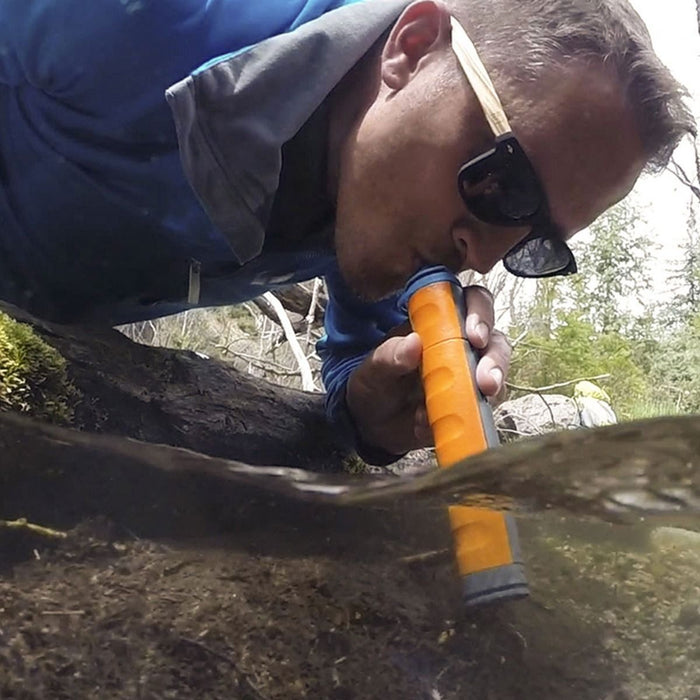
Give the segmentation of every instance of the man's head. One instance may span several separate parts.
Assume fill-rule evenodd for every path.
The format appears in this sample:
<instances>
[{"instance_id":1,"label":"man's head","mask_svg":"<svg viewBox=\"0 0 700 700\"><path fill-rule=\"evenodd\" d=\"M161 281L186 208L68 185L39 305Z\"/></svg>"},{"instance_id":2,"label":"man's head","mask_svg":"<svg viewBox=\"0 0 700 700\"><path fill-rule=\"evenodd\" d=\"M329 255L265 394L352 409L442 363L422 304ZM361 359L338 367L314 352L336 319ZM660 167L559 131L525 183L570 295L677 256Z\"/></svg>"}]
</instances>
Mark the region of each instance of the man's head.
<instances>
[{"instance_id":1,"label":"man's head","mask_svg":"<svg viewBox=\"0 0 700 700\"><path fill-rule=\"evenodd\" d=\"M463 164L493 146L494 136L483 110L452 49L451 13L462 22L477 48L500 97L514 133L538 175L547 197L552 223L566 238L592 222L599 214L627 194L644 167L661 168L682 135L694 127L681 99L682 90L654 56L645 27L624 0L452 0L448 5L424 0L410 4L389 32L380 52L366 60L352 89L356 111L341 144L337 172L337 212L336 245L341 271L357 292L372 299L397 290L416 269L425 264L444 264L456 270L469 268L485 272L531 231L529 227L498 226L481 221L466 206L457 187L457 174Z\"/></svg>"}]
</instances>

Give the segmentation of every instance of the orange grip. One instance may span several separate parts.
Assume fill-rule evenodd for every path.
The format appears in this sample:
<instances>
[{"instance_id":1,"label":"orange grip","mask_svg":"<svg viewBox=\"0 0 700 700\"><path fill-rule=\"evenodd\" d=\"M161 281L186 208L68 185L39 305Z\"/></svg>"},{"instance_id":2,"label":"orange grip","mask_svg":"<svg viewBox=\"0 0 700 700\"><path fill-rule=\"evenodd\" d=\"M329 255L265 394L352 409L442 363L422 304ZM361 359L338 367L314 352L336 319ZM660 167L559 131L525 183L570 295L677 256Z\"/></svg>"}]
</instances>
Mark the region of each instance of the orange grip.
<instances>
[{"instance_id":1,"label":"orange grip","mask_svg":"<svg viewBox=\"0 0 700 700\"><path fill-rule=\"evenodd\" d=\"M454 285L446 281L433 283L416 291L409 300L408 309L412 327L420 336L423 343L422 373L428 418L432 428L438 460L441 467L447 467L462 459L485 450L489 446L483 425L478 390L475 385L470 364L470 347L465 335L464 322L454 296Z\"/></svg>"},{"instance_id":2,"label":"orange grip","mask_svg":"<svg viewBox=\"0 0 700 700\"><path fill-rule=\"evenodd\" d=\"M505 516L502 512L482 508L462 506L448 506L448 512L454 543L458 571L462 577L489 569L512 564L515 560Z\"/></svg>"},{"instance_id":3,"label":"orange grip","mask_svg":"<svg viewBox=\"0 0 700 700\"><path fill-rule=\"evenodd\" d=\"M474 381L475 359L467 339L461 287L451 281L438 280L416 289L409 298L407 307L412 327L420 336L423 344L422 373L428 419L433 433L439 467L446 468L467 457L481 452L498 442L491 412ZM501 512L465 506L452 506L448 509L459 571L463 577L492 568L511 565L514 558L505 518Z\"/></svg>"}]
</instances>

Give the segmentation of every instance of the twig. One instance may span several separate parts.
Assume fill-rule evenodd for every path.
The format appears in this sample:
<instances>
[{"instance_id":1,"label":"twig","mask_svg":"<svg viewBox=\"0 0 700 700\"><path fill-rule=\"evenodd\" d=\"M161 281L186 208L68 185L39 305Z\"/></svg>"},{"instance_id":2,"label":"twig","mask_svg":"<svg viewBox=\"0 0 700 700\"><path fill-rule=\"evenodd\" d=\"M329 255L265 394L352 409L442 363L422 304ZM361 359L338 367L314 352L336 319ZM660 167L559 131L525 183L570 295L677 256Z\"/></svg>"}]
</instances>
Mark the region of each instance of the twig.
<instances>
[{"instance_id":1,"label":"twig","mask_svg":"<svg viewBox=\"0 0 700 700\"><path fill-rule=\"evenodd\" d=\"M294 330L287 314L280 301L271 293L271 292L267 292L262 296L273 308L278 317L291 350L298 364L302 380L302 389L306 391L317 391L317 389L309 363L296 337Z\"/></svg>"},{"instance_id":2,"label":"twig","mask_svg":"<svg viewBox=\"0 0 700 700\"><path fill-rule=\"evenodd\" d=\"M236 353L236 357L240 359L246 360L251 364L257 368L278 376L292 376L297 377L299 372L280 363L273 360L264 359L248 353L241 352Z\"/></svg>"},{"instance_id":3,"label":"twig","mask_svg":"<svg viewBox=\"0 0 700 700\"><path fill-rule=\"evenodd\" d=\"M538 396L544 404L549 414L551 422L552 429L556 429L557 424L555 416L552 408L545 398L541 392L537 392Z\"/></svg>"},{"instance_id":4,"label":"twig","mask_svg":"<svg viewBox=\"0 0 700 700\"><path fill-rule=\"evenodd\" d=\"M44 537L56 539L65 539L69 535L65 532L56 530L28 522L25 518L20 518L14 521L0 520L0 528L20 530L25 530Z\"/></svg>"},{"instance_id":5,"label":"twig","mask_svg":"<svg viewBox=\"0 0 700 700\"><path fill-rule=\"evenodd\" d=\"M318 301L320 287L322 283L320 278L314 278L311 300L308 311L305 317L306 325L305 345L308 351L311 335L312 325L315 319L315 312Z\"/></svg>"},{"instance_id":6,"label":"twig","mask_svg":"<svg viewBox=\"0 0 700 700\"><path fill-rule=\"evenodd\" d=\"M669 167L665 168L678 179L683 185L687 186L696 197L700 200L700 189L692 183L685 171L675 159L671 158L670 163L674 168Z\"/></svg>"},{"instance_id":7,"label":"twig","mask_svg":"<svg viewBox=\"0 0 700 700\"><path fill-rule=\"evenodd\" d=\"M587 377L582 377L563 382L557 383L551 385L539 387L530 387L518 385L506 382L506 386L511 389L533 393L538 393L575 384L581 381L589 381L609 378L613 375L609 373Z\"/></svg>"},{"instance_id":8,"label":"twig","mask_svg":"<svg viewBox=\"0 0 700 700\"><path fill-rule=\"evenodd\" d=\"M514 339L509 341L511 348L514 348L528 335L529 331L527 329L523 331Z\"/></svg>"},{"instance_id":9,"label":"twig","mask_svg":"<svg viewBox=\"0 0 700 700\"><path fill-rule=\"evenodd\" d=\"M400 557L398 561L403 564L411 565L418 564L425 564L443 560L450 556L450 549L441 549L439 550L435 550L423 552L417 554Z\"/></svg>"},{"instance_id":10,"label":"twig","mask_svg":"<svg viewBox=\"0 0 700 700\"><path fill-rule=\"evenodd\" d=\"M42 611L42 615L54 615L58 616L67 615L78 615L78 616L87 614L85 610L77 609L79 610L57 610L53 611L49 610Z\"/></svg>"}]
</instances>

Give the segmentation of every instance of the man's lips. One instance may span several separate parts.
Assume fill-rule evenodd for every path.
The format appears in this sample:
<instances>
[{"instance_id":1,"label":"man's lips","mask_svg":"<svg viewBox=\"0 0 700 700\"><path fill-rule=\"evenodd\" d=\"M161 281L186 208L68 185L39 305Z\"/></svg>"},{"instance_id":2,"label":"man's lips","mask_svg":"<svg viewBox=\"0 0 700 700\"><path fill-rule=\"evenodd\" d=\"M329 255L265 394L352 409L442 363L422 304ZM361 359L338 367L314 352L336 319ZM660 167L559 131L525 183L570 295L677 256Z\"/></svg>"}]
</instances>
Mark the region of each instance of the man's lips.
<instances>
[{"instance_id":1,"label":"man's lips","mask_svg":"<svg viewBox=\"0 0 700 700\"><path fill-rule=\"evenodd\" d=\"M409 278L421 269L428 267L442 266L456 274L466 269L466 259L463 259L458 251L454 250L446 254L436 255L419 255L417 254L413 256L412 271Z\"/></svg>"}]
</instances>

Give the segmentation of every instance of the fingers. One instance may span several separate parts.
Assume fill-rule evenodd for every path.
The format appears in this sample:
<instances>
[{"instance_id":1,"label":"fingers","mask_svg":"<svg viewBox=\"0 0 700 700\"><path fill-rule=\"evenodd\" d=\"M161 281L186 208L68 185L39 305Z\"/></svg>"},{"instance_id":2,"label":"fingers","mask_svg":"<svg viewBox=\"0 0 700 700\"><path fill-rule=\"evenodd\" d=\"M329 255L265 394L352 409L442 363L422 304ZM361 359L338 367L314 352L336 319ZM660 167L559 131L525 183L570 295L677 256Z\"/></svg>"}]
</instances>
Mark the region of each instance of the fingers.
<instances>
[{"instance_id":1,"label":"fingers","mask_svg":"<svg viewBox=\"0 0 700 700\"><path fill-rule=\"evenodd\" d=\"M387 337L350 376L346 391L347 405L364 440L369 443L393 453L399 454L409 449L432 444L432 433L427 418L418 371L422 352L421 338L416 332ZM493 329L494 321L493 297L484 287L472 286L464 290L467 309L466 330L468 339L480 356L476 371L476 383L485 395L494 396L502 390L510 361L511 349L505 335ZM409 328L401 327L395 333L405 333Z\"/></svg>"},{"instance_id":2,"label":"fingers","mask_svg":"<svg viewBox=\"0 0 700 700\"><path fill-rule=\"evenodd\" d=\"M481 357L477 365L476 376L476 382L483 393L488 396L493 396L499 393L503 388L508 369L510 365L511 349L506 337L500 332L493 329L494 321L494 312L493 297L486 288L474 285L464 289L467 310L466 329L468 339L472 346L481 352Z\"/></svg>"},{"instance_id":3,"label":"fingers","mask_svg":"<svg viewBox=\"0 0 700 700\"><path fill-rule=\"evenodd\" d=\"M415 411L414 426L415 448L429 446L433 444L433 435L432 430L429 424L425 405L422 401Z\"/></svg>"},{"instance_id":4,"label":"fingers","mask_svg":"<svg viewBox=\"0 0 700 700\"><path fill-rule=\"evenodd\" d=\"M466 324L467 337L472 346L478 349L484 349L489 345L490 337L494 324L494 308L492 295L486 288L474 285L464 289L467 313Z\"/></svg>"},{"instance_id":5,"label":"fingers","mask_svg":"<svg viewBox=\"0 0 700 700\"><path fill-rule=\"evenodd\" d=\"M415 419L416 407L424 403L418 371L422 348L420 337L414 332L406 336L389 338L376 348L350 376L346 389L347 406L364 441L393 453L400 454L416 447L419 435L422 444L425 440L425 431L421 424L428 422Z\"/></svg>"},{"instance_id":6,"label":"fingers","mask_svg":"<svg viewBox=\"0 0 700 700\"><path fill-rule=\"evenodd\" d=\"M509 366L512 352L510 345L505 335L496 330L492 332L490 340L477 365L476 374L476 382L483 393L488 396L495 396L503 389Z\"/></svg>"},{"instance_id":7,"label":"fingers","mask_svg":"<svg viewBox=\"0 0 700 700\"><path fill-rule=\"evenodd\" d=\"M415 372L419 366L422 349L421 340L417 333L413 332L406 336L389 338L376 348L373 353L372 360L373 368L379 381L388 381Z\"/></svg>"}]
</instances>

